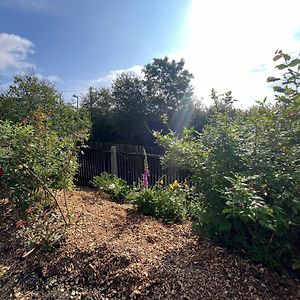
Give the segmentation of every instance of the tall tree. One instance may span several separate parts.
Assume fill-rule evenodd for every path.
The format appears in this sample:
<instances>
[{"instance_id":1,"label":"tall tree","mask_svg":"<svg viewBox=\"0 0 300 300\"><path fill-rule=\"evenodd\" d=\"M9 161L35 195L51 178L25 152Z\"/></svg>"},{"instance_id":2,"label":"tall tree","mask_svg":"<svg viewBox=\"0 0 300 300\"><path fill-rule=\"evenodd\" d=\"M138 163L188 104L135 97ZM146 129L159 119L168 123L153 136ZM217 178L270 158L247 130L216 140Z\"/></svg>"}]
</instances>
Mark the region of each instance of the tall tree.
<instances>
[{"instance_id":1,"label":"tall tree","mask_svg":"<svg viewBox=\"0 0 300 300\"><path fill-rule=\"evenodd\" d=\"M91 88L87 96L83 98L82 105L83 107L90 112L90 114L92 121L91 140L95 142L114 142L116 138L116 132L114 124L115 107L116 107L114 99L112 95L112 90L109 88L101 87L99 88Z\"/></svg>"},{"instance_id":2,"label":"tall tree","mask_svg":"<svg viewBox=\"0 0 300 300\"><path fill-rule=\"evenodd\" d=\"M193 91L191 84L192 74L187 71L184 67L184 61L182 58L178 63L174 60L169 60L167 56L163 59L154 58L152 64L148 64L144 67L143 71L145 75L144 83L146 90L146 95L148 99L150 114L159 114L161 115L166 113L171 117L172 112L181 110L191 103L192 99Z\"/></svg>"},{"instance_id":3,"label":"tall tree","mask_svg":"<svg viewBox=\"0 0 300 300\"><path fill-rule=\"evenodd\" d=\"M117 128L119 142L130 143L146 143L150 133L147 133L146 125L148 116L147 115L147 104L144 85L142 79L134 75L123 73L112 83L112 93L115 103L115 124Z\"/></svg>"},{"instance_id":4,"label":"tall tree","mask_svg":"<svg viewBox=\"0 0 300 300\"><path fill-rule=\"evenodd\" d=\"M0 119L4 120L7 119L14 122L21 122L26 117L30 118L35 111L42 111L53 112L55 109L62 101L61 95L50 82L44 81L33 75L27 75L23 76L16 76L13 83L9 86L8 90L0 95Z\"/></svg>"},{"instance_id":5,"label":"tall tree","mask_svg":"<svg viewBox=\"0 0 300 300\"><path fill-rule=\"evenodd\" d=\"M183 127L189 125L191 121L193 106L193 89L191 83L192 75L185 69L183 60L177 62L166 57L163 59L155 58L152 63L146 65L143 70L144 76L140 77L130 74L123 73L116 78L109 90L99 89L96 94L92 93L87 99L86 106L92 108L94 118L93 121L93 139L109 142L153 144L154 140L150 130L160 130L165 128L161 121L161 116L166 115L169 119L171 128L177 131L182 131ZM105 132L105 126L108 116L111 116L109 123L112 127L113 131L109 129ZM92 105L87 103L92 97ZM110 109L105 110L106 106Z\"/></svg>"}]
</instances>

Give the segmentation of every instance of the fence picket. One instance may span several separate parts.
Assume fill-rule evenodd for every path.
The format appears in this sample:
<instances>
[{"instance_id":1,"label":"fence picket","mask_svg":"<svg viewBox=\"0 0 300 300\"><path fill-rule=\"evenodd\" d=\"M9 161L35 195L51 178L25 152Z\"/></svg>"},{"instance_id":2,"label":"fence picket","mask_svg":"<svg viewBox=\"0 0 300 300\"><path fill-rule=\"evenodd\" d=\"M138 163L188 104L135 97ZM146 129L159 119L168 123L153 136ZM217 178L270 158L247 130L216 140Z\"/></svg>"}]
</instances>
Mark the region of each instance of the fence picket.
<instances>
[{"instance_id":1,"label":"fence picket","mask_svg":"<svg viewBox=\"0 0 300 300\"><path fill-rule=\"evenodd\" d=\"M90 147L82 149L78 156L79 168L76 180L77 185L82 186L90 186L90 182L93 177L103 172L113 173L118 172L118 176L128 182L128 184L138 183L144 170L144 154L143 149L145 148L146 151L150 174L149 181L150 185L153 185L165 174L164 183L169 184L175 180L182 181L188 177L188 173L182 170L179 170L175 168L168 168L167 170L163 170L160 159L164 152L162 148L158 147L151 147L136 145L113 144L101 143L103 144L90 145Z\"/></svg>"}]
</instances>

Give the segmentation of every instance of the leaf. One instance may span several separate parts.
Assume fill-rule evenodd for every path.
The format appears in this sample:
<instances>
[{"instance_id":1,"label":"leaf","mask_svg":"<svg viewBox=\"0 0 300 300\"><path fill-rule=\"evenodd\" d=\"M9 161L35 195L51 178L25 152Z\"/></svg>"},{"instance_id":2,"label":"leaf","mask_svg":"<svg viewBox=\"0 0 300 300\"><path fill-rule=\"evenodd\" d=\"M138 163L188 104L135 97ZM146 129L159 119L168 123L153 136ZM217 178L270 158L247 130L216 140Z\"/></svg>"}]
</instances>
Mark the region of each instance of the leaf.
<instances>
[{"instance_id":1,"label":"leaf","mask_svg":"<svg viewBox=\"0 0 300 300\"><path fill-rule=\"evenodd\" d=\"M288 67L288 66L284 64L279 64L281 65L278 65L275 67L279 69L277 70L282 70Z\"/></svg>"},{"instance_id":2,"label":"leaf","mask_svg":"<svg viewBox=\"0 0 300 300\"><path fill-rule=\"evenodd\" d=\"M300 64L300 60L297 58L293 60L289 63L289 65L287 66L292 67L293 67L299 64Z\"/></svg>"},{"instance_id":3,"label":"leaf","mask_svg":"<svg viewBox=\"0 0 300 300\"><path fill-rule=\"evenodd\" d=\"M280 80L280 78L276 78L271 76L267 78L267 82L272 82Z\"/></svg>"},{"instance_id":4,"label":"leaf","mask_svg":"<svg viewBox=\"0 0 300 300\"><path fill-rule=\"evenodd\" d=\"M276 55L273 59L273 61L275 61L279 60L282 56L283 55L280 54Z\"/></svg>"},{"instance_id":5,"label":"leaf","mask_svg":"<svg viewBox=\"0 0 300 300\"><path fill-rule=\"evenodd\" d=\"M283 88L279 86L274 86L273 89L275 92L284 92L285 91L284 88Z\"/></svg>"},{"instance_id":6,"label":"leaf","mask_svg":"<svg viewBox=\"0 0 300 300\"><path fill-rule=\"evenodd\" d=\"M300 269L300 259L296 259L298 260L295 260L292 266L293 270L298 269Z\"/></svg>"}]
</instances>

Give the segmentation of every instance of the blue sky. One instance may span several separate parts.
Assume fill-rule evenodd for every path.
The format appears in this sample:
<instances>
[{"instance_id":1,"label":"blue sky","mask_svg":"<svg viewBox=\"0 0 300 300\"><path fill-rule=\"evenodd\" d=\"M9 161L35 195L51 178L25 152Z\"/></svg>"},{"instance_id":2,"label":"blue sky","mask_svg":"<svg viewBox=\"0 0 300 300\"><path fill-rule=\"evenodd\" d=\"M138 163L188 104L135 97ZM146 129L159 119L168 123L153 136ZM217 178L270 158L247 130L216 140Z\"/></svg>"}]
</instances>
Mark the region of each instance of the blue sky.
<instances>
[{"instance_id":1,"label":"blue sky","mask_svg":"<svg viewBox=\"0 0 300 300\"><path fill-rule=\"evenodd\" d=\"M16 73L32 72L56 82L57 87L64 93L65 99L69 101L73 93L84 93L88 86L108 85L115 76L125 70L139 74L142 66L151 61L153 57L162 57L166 55L176 59L184 58L188 69L195 75L194 84L196 94L206 102L208 98L209 90L214 87L221 92L232 90L243 106L248 106L260 99L271 94L271 89L267 87L265 80L269 75L274 75L274 66L272 59L274 52L279 48L291 53L300 53L300 19L298 15L300 4L298 0L274 1L201 0L46 0L0 0L0 85L5 86Z\"/></svg>"}]
</instances>

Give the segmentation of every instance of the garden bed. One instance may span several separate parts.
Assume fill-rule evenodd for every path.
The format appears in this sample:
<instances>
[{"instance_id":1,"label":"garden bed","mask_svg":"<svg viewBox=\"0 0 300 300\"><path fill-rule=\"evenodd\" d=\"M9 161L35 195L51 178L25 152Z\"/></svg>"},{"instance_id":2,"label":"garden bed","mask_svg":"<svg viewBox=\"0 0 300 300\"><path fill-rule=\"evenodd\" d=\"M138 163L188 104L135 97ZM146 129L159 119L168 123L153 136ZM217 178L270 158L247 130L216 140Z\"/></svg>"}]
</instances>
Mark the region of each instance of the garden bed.
<instances>
[{"instance_id":1,"label":"garden bed","mask_svg":"<svg viewBox=\"0 0 300 300\"><path fill-rule=\"evenodd\" d=\"M298 281L287 276L281 276L260 265L256 265L240 255L216 246L206 239L200 238L193 234L189 223L178 225L167 225L153 218L140 215L128 204L118 204L110 201L101 194L90 190L73 191L68 194L69 210L73 213L72 225L67 228L65 241L55 251L47 252L38 249L29 253L30 248L25 248L22 239L16 237L17 230L14 221L14 212L9 203L3 199L0 205L2 219L0 225L0 299L146 299L300 299L300 286ZM62 206L64 199L60 199ZM23 259L24 254L29 254Z\"/></svg>"}]
</instances>

